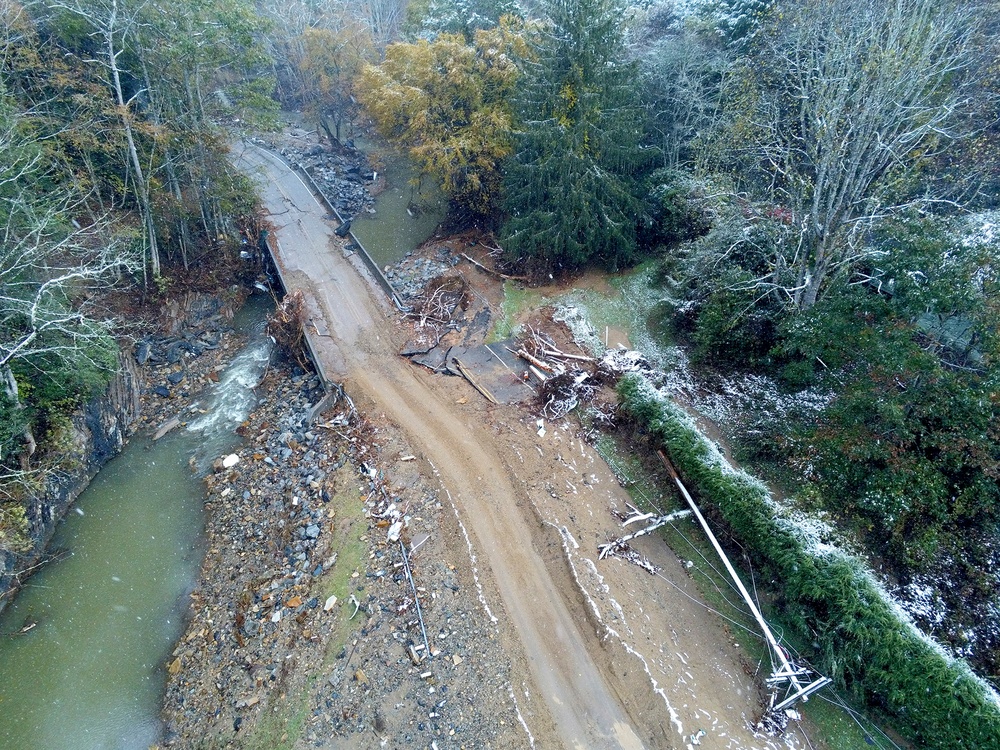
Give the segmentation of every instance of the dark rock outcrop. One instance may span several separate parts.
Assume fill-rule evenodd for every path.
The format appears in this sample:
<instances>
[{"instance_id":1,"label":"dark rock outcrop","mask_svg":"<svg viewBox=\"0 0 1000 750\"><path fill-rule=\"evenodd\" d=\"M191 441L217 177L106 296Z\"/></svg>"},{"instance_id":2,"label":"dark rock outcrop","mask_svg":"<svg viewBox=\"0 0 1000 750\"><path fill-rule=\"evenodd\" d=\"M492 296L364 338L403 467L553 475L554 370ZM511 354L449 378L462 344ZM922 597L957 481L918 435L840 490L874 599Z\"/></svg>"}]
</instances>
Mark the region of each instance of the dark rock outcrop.
<instances>
[{"instance_id":1,"label":"dark rock outcrop","mask_svg":"<svg viewBox=\"0 0 1000 750\"><path fill-rule=\"evenodd\" d=\"M97 472L106 462L119 453L130 430L140 414L140 380L134 355L123 353L119 358L119 370L103 394L86 404L72 419L73 428L68 455L64 456L59 470L51 472L45 477L45 492L26 508L32 547L28 552L16 554L0 551L0 592L18 588L22 583L23 572L30 569L41 561L58 522ZM0 611L6 605L9 595L0 598Z\"/></svg>"}]
</instances>

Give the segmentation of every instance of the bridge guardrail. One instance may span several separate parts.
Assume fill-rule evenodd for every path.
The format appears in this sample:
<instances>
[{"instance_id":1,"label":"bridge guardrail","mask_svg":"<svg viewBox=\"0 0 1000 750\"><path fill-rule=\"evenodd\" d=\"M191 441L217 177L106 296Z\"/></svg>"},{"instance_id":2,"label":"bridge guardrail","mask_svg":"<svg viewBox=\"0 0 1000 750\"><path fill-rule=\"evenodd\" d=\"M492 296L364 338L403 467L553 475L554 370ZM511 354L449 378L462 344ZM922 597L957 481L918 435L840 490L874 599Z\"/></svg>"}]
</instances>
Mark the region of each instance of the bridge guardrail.
<instances>
[{"instance_id":1,"label":"bridge guardrail","mask_svg":"<svg viewBox=\"0 0 1000 750\"><path fill-rule=\"evenodd\" d=\"M409 312L410 308L404 305L398 293L368 251L353 232L349 230L346 235L354 246L358 248L359 255L377 282L387 294L395 306L402 312ZM307 187L318 197L342 226L346 223L344 218L319 186L302 166L291 162L281 154L271 149L255 143L256 147L268 152L280 160L302 178Z\"/></svg>"}]
</instances>

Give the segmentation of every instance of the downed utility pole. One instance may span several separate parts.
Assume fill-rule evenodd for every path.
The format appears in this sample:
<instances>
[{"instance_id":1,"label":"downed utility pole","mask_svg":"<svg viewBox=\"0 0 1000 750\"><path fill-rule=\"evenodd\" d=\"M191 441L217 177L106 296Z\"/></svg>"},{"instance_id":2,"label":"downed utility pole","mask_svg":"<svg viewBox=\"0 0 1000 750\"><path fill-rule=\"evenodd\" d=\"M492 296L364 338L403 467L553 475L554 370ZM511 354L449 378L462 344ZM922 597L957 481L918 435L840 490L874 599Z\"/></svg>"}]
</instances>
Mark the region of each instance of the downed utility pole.
<instances>
[{"instance_id":1,"label":"downed utility pole","mask_svg":"<svg viewBox=\"0 0 1000 750\"><path fill-rule=\"evenodd\" d=\"M766 681L771 688L769 713L774 714L791 707L797 700L808 701L809 696L831 682L830 678L821 675L808 684L803 684L803 680L807 679L811 676L812 670L792 664L788 656L777 640L753 599L749 593L693 499L682 482L676 470L661 449L658 454L662 462L697 519L710 542L718 554L737 588L757 621L773 654L780 665ZM776 703L779 687L783 684L790 684L789 689L782 700Z\"/></svg>"},{"instance_id":2,"label":"downed utility pole","mask_svg":"<svg viewBox=\"0 0 1000 750\"><path fill-rule=\"evenodd\" d=\"M410 568L409 559L404 542L401 538L399 542L403 560L405 574L409 582L414 598L415 607L424 643L425 652L429 660L433 655L431 651L423 619L419 601L419 595Z\"/></svg>"},{"instance_id":3,"label":"downed utility pole","mask_svg":"<svg viewBox=\"0 0 1000 750\"><path fill-rule=\"evenodd\" d=\"M635 532L621 537L608 543L598 546L600 561L611 555L619 556L631 540L646 535L671 522L691 515L691 510L683 510L665 515L658 516L652 513L643 514L638 511L622 523L623 527L641 521L651 521L648 525Z\"/></svg>"}]
</instances>

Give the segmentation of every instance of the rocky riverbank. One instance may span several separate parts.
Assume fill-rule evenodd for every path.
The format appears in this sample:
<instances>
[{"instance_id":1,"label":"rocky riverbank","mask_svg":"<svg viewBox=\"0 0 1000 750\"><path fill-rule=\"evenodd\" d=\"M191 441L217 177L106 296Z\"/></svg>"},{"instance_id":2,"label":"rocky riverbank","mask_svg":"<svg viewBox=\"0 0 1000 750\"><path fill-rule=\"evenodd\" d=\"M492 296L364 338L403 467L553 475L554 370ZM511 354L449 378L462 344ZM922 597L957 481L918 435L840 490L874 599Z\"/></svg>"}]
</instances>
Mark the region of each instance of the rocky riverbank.
<instances>
[{"instance_id":1,"label":"rocky riverbank","mask_svg":"<svg viewBox=\"0 0 1000 750\"><path fill-rule=\"evenodd\" d=\"M150 429L191 406L193 396L216 378L237 339L232 336L232 315L246 296L242 291L224 296L190 293L166 300L133 348L127 341L119 358L119 368L103 393L80 408L72 417L59 444L60 450L40 459L40 471L45 477L45 485L35 501L26 506L32 549L18 553L0 552L0 599L0 610L22 584L47 558L47 546L59 522L102 466L119 453L131 435Z\"/></svg>"},{"instance_id":2,"label":"rocky riverbank","mask_svg":"<svg viewBox=\"0 0 1000 750\"><path fill-rule=\"evenodd\" d=\"M448 502L420 476L400 439L389 426L365 419L342 400L317 413L324 396L316 379L278 364L259 387L259 404L240 430L246 441L232 456L218 461L208 480L207 552L199 586L192 596L189 628L168 661L168 688L164 711L168 747L378 747L494 747L527 745L510 679L510 662L501 649L494 616L483 604L473 566L446 558L444 540L463 533Z\"/></svg>"},{"instance_id":3,"label":"rocky riverbank","mask_svg":"<svg viewBox=\"0 0 1000 750\"><path fill-rule=\"evenodd\" d=\"M308 131L294 124L289 124L277 138L262 139L260 142L278 153L292 164L306 170L345 220L349 220L372 207L374 201L372 196L384 187L384 182L372 168L366 155L349 142L345 145L325 145L318 143L316 131Z\"/></svg>"},{"instance_id":4,"label":"rocky riverbank","mask_svg":"<svg viewBox=\"0 0 1000 750\"><path fill-rule=\"evenodd\" d=\"M28 524L29 549L16 551L0 550L0 612L6 606L30 575L49 559L47 548L59 521L102 466L119 452L141 414L142 379L135 364L128 355L121 355L119 370L103 394L89 402L72 417L60 442L62 450L42 458L39 474L45 477L43 487L34 501L27 504L25 508Z\"/></svg>"}]
</instances>

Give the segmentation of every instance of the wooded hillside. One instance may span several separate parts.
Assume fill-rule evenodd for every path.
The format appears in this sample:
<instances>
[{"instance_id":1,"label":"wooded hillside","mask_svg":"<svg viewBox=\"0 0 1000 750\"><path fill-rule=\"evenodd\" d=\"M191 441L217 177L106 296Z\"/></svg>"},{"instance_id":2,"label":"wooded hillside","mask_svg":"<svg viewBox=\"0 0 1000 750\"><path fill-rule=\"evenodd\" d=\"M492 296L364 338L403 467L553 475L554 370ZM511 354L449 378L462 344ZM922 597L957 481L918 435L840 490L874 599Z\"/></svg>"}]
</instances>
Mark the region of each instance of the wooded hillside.
<instances>
[{"instance_id":1,"label":"wooded hillside","mask_svg":"<svg viewBox=\"0 0 1000 750\"><path fill-rule=\"evenodd\" d=\"M45 470L58 462L58 443L67 435L69 415L117 370L118 340L127 340L133 303L156 296L198 266L238 255L246 220L255 214L253 192L244 178L234 173L226 158L229 136L223 124L259 122L274 110L268 57L262 52L260 18L251 6L238 2L157 4L83 0L75 2L4 3L0 9L0 412L0 546L14 550L25 544L22 503L39 489Z\"/></svg>"}]
</instances>

